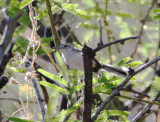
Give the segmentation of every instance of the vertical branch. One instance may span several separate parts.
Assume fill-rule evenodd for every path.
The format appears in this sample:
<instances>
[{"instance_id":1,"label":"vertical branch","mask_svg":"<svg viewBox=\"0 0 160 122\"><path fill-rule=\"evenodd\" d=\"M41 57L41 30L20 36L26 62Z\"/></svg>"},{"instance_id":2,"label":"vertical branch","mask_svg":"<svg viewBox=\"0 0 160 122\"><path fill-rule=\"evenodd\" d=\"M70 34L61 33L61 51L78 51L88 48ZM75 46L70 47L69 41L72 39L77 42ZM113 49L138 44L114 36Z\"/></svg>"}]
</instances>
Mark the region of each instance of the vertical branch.
<instances>
[{"instance_id":1,"label":"vertical branch","mask_svg":"<svg viewBox=\"0 0 160 122\"><path fill-rule=\"evenodd\" d=\"M83 118L83 122L91 122L91 115L92 99L92 64L93 54L92 56L93 52L92 49L88 47L85 45L82 51L83 53L84 71L85 69L85 86L84 95L85 93L84 100L84 111Z\"/></svg>"},{"instance_id":2,"label":"vertical branch","mask_svg":"<svg viewBox=\"0 0 160 122\"><path fill-rule=\"evenodd\" d=\"M105 12L103 16L105 26L107 27L109 25L106 19L108 8L108 0L105 0L106 5L105 10ZM110 34L112 33L111 30L106 29L106 32L108 37L108 41L110 44L111 39ZM108 50L109 52L110 64L112 64L112 59L111 54L112 56L111 47L109 45Z\"/></svg>"},{"instance_id":3,"label":"vertical branch","mask_svg":"<svg viewBox=\"0 0 160 122\"><path fill-rule=\"evenodd\" d=\"M159 39L155 53L157 57L159 55L160 43L160 19L159 21L159 31L158 29L159 33L158 37L159 35L158 39L159 37L158 41ZM159 77L160 75L160 69L157 70L158 63L155 63L154 70L155 70L154 75L155 76L156 72Z\"/></svg>"},{"instance_id":4,"label":"vertical branch","mask_svg":"<svg viewBox=\"0 0 160 122\"><path fill-rule=\"evenodd\" d=\"M28 78L32 79L31 80L36 93L36 94L40 107L42 113L43 121L45 120L45 111L44 107L41 96L40 97L40 93L37 86L35 78L32 76L35 76L31 74L32 73L31 65L30 62L26 62L26 64L27 70L30 74L29 73Z\"/></svg>"},{"instance_id":5,"label":"vertical branch","mask_svg":"<svg viewBox=\"0 0 160 122\"><path fill-rule=\"evenodd\" d=\"M50 1L48 0L46 0L46 4L47 8L50 21L51 25L52 35L53 33L55 40L55 44L57 48L60 44L60 41L59 41L57 33L55 27L54 19L52 14Z\"/></svg>"},{"instance_id":6,"label":"vertical branch","mask_svg":"<svg viewBox=\"0 0 160 122\"><path fill-rule=\"evenodd\" d=\"M28 6L30 11L29 12L29 16L32 23L32 28L33 26L31 36L29 39L29 43L27 47L26 53L23 60L25 61L27 69L28 72L26 74L28 79L32 81L33 87L35 91L39 104L41 110L43 121L45 120L45 111L41 96L40 97L40 93L37 86L35 76L33 73L34 70L33 69L34 64L36 57L36 53L39 48L41 43L39 39L37 42L36 37L40 37L37 34L38 27L37 24L37 19L35 18L36 14L36 12L34 8L33 9L31 2ZM30 64L29 60L29 49L32 48L33 48L32 61ZM36 49L36 45L38 45L37 47Z\"/></svg>"},{"instance_id":7,"label":"vertical branch","mask_svg":"<svg viewBox=\"0 0 160 122\"><path fill-rule=\"evenodd\" d=\"M98 46L102 46L103 45L102 34L102 25L101 20L99 20L100 28L100 41L98 45Z\"/></svg>"}]
</instances>

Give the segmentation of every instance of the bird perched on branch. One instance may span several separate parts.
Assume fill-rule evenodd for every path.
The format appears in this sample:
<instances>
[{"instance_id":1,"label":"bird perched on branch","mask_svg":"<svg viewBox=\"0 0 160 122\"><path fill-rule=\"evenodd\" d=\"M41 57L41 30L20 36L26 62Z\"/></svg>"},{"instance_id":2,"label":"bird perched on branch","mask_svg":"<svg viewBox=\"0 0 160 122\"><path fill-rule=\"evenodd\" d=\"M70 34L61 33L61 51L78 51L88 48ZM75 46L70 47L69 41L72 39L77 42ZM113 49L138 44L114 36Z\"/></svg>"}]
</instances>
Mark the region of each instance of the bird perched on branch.
<instances>
[{"instance_id":1,"label":"bird perched on branch","mask_svg":"<svg viewBox=\"0 0 160 122\"><path fill-rule=\"evenodd\" d=\"M71 68L79 70L84 70L83 60L82 51L73 46L73 45L67 43L65 44L61 44L58 48L66 64ZM129 68L124 67L120 68L122 67L115 67L111 65L107 64L103 64L99 63L95 58L92 63L93 69L93 70L95 73L98 66L98 69L102 69L107 71L117 76L124 77L126 77L129 73Z\"/></svg>"}]
</instances>

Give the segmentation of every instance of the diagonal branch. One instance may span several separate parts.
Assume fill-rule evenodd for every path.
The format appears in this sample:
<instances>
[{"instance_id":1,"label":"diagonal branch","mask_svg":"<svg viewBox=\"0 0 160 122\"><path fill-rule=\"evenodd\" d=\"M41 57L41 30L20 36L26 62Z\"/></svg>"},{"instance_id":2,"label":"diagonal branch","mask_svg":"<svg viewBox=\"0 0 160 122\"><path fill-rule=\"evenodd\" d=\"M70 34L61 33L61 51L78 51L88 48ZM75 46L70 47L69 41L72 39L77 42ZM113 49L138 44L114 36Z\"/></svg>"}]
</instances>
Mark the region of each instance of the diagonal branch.
<instances>
[{"instance_id":1,"label":"diagonal branch","mask_svg":"<svg viewBox=\"0 0 160 122\"><path fill-rule=\"evenodd\" d=\"M13 23L9 23L6 27L5 29L1 40L2 44L0 46L0 78L3 73L6 66L8 62L12 56L12 52L11 51L14 44L14 42L12 42L12 37L14 32L16 28L17 20L21 17L21 13L19 14L14 18L10 18L7 20L12 22Z\"/></svg>"},{"instance_id":2,"label":"diagonal branch","mask_svg":"<svg viewBox=\"0 0 160 122\"><path fill-rule=\"evenodd\" d=\"M105 99L105 100L96 111L92 117L91 121L92 120L93 121L97 118L100 113L105 107L115 96L119 95L119 91L122 90L123 87L128 83L131 78L140 72L144 70L153 64L159 61L160 60L160 56L158 57L157 57L149 62L143 65L136 70L134 70L136 71L126 77L126 79L119 85L115 88L113 90L111 93L111 95Z\"/></svg>"},{"instance_id":3,"label":"diagonal branch","mask_svg":"<svg viewBox=\"0 0 160 122\"><path fill-rule=\"evenodd\" d=\"M138 46L141 42L141 38L143 33L144 27L145 24L149 16L149 14L154 4L157 0L152 0L152 2L149 7L148 12L147 10L146 15L142 21L142 23L141 28L139 33L139 37L134 50L132 54L131 53L131 57L133 57L137 50Z\"/></svg>"},{"instance_id":4,"label":"diagonal branch","mask_svg":"<svg viewBox=\"0 0 160 122\"><path fill-rule=\"evenodd\" d=\"M129 37L117 40L116 40L112 42L110 42L101 46L99 46L95 49L94 50L95 53L103 49L104 48L105 48L114 44L121 43L122 44L126 41L130 39L136 39L140 36L132 36L134 37Z\"/></svg>"},{"instance_id":5,"label":"diagonal branch","mask_svg":"<svg viewBox=\"0 0 160 122\"><path fill-rule=\"evenodd\" d=\"M6 27L3 34L1 41L0 50L0 62L1 62L5 52L9 44L11 43L13 34L16 28L17 21L21 16L22 14L21 13L19 14L14 18L9 18L7 22L8 22L8 26L6 26Z\"/></svg>"},{"instance_id":6,"label":"diagonal branch","mask_svg":"<svg viewBox=\"0 0 160 122\"><path fill-rule=\"evenodd\" d=\"M143 117L146 113L148 113L150 109L152 106L152 104L148 103L150 104L148 104L135 116L132 120L132 122L135 122L140 120L142 116ZM153 101L153 102L157 101L160 96L160 89L156 96L154 100Z\"/></svg>"}]
</instances>

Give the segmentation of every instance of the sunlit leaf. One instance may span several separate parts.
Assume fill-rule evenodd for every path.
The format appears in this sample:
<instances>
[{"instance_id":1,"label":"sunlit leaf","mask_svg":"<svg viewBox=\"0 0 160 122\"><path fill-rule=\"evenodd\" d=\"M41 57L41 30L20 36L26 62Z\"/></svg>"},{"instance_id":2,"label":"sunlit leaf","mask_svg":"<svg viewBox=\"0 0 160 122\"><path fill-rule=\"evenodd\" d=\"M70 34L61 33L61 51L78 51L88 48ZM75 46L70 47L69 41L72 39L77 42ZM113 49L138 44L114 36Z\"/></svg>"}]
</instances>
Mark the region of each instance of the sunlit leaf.
<instances>
[{"instance_id":1,"label":"sunlit leaf","mask_svg":"<svg viewBox=\"0 0 160 122\"><path fill-rule=\"evenodd\" d=\"M53 74L50 73L42 69L38 69L38 72L42 73L42 74L51 79L64 85L67 86L67 83L64 78L61 78L60 76Z\"/></svg>"},{"instance_id":2,"label":"sunlit leaf","mask_svg":"<svg viewBox=\"0 0 160 122\"><path fill-rule=\"evenodd\" d=\"M160 77L156 76L157 77L154 77L152 81L151 90L149 94L150 94L152 101L154 99L158 92L160 88Z\"/></svg>"},{"instance_id":3,"label":"sunlit leaf","mask_svg":"<svg viewBox=\"0 0 160 122\"><path fill-rule=\"evenodd\" d=\"M63 88L60 87L54 84L49 83L45 81L41 81L40 84L50 88L52 88L63 93L68 94L69 93L67 89Z\"/></svg>"},{"instance_id":4,"label":"sunlit leaf","mask_svg":"<svg viewBox=\"0 0 160 122\"><path fill-rule=\"evenodd\" d=\"M36 122L38 121L34 121L23 119L16 117L9 117L8 120L15 122Z\"/></svg>"},{"instance_id":5,"label":"sunlit leaf","mask_svg":"<svg viewBox=\"0 0 160 122\"><path fill-rule=\"evenodd\" d=\"M143 64L143 62L139 61L136 61L129 63L124 66L128 67L132 67Z\"/></svg>"},{"instance_id":6,"label":"sunlit leaf","mask_svg":"<svg viewBox=\"0 0 160 122\"><path fill-rule=\"evenodd\" d=\"M82 102L80 102L74 105L68 109L66 110L62 110L58 116L53 119L53 121L57 122L55 121L57 121L61 122L59 121L63 121L63 119L78 109L82 104Z\"/></svg>"},{"instance_id":7,"label":"sunlit leaf","mask_svg":"<svg viewBox=\"0 0 160 122\"><path fill-rule=\"evenodd\" d=\"M128 57L121 59L118 64L119 67L123 66L124 64L130 61L132 61L132 58Z\"/></svg>"},{"instance_id":8,"label":"sunlit leaf","mask_svg":"<svg viewBox=\"0 0 160 122\"><path fill-rule=\"evenodd\" d=\"M23 0L20 5L20 7L21 9L28 5L30 3L34 1L35 0Z\"/></svg>"},{"instance_id":9,"label":"sunlit leaf","mask_svg":"<svg viewBox=\"0 0 160 122\"><path fill-rule=\"evenodd\" d=\"M60 5L64 8L63 9L75 15L82 17L86 19L91 19L91 18L84 10L78 9L73 5L71 4L63 3Z\"/></svg>"},{"instance_id":10,"label":"sunlit leaf","mask_svg":"<svg viewBox=\"0 0 160 122\"><path fill-rule=\"evenodd\" d=\"M160 12L160 8L158 8L154 10L153 13L159 13Z\"/></svg>"}]
</instances>

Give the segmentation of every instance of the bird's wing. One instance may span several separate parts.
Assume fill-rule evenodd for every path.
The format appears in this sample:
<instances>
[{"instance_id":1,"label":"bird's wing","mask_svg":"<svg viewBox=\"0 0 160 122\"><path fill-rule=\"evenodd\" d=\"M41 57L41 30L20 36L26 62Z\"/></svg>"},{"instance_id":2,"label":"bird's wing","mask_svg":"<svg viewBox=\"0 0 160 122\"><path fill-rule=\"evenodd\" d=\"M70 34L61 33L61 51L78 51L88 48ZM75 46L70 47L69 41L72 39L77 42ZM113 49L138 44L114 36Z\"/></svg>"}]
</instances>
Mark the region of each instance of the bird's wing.
<instances>
[{"instance_id":1,"label":"bird's wing","mask_svg":"<svg viewBox=\"0 0 160 122\"><path fill-rule=\"evenodd\" d=\"M126 77L129 73L129 69L125 67L120 68L122 67L115 67L111 65L101 64L101 68L105 70L114 74L115 75L122 77Z\"/></svg>"},{"instance_id":2,"label":"bird's wing","mask_svg":"<svg viewBox=\"0 0 160 122\"><path fill-rule=\"evenodd\" d=\"M82 55L82 51L78 49L74 48L71 50L77 53L81 53Z\"/></svg>"}]
</instances>

